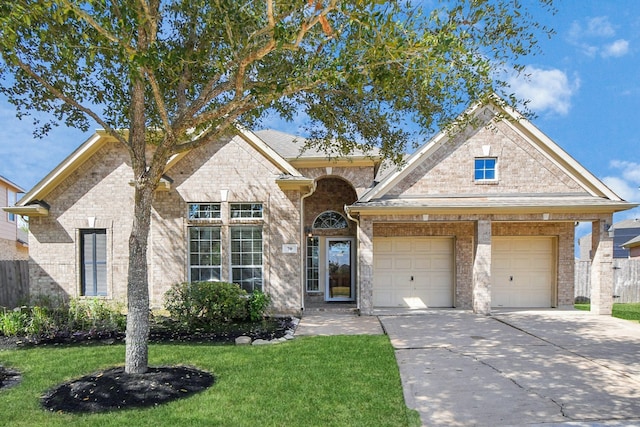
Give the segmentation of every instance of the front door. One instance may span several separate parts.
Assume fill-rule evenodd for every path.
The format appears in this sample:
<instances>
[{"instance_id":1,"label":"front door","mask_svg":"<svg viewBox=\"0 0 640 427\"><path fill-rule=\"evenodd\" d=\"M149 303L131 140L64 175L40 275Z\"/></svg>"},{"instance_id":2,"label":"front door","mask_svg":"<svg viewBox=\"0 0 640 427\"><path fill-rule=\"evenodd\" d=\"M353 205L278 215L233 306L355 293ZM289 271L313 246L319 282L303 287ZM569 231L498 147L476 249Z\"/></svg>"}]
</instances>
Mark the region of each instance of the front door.
<instances>
[{"instance_id":1,"label":"front door","mask_svg":"<svg viewBox=\"0 0 640 427\"><path fill-rule=\"evenodd\" d=\"M354 301L354 275L353 268L354 252L353 248L354 242L354 238L326 238L326 290L325 297L326 301Z\"/></svg>"}]
</instances>

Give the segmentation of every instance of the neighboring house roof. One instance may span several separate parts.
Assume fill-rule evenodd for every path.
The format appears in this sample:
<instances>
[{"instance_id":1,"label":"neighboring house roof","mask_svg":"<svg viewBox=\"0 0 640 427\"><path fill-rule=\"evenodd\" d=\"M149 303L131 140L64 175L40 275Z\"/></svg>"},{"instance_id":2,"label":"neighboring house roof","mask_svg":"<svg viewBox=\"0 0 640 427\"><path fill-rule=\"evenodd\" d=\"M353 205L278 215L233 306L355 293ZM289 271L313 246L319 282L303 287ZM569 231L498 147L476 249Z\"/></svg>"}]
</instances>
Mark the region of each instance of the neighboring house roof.
<instances>
[{"instance_id":1,"label":"neighboring house roof","mask_svg":"<svg viewBox=\"0 0 640 427\"><path fill-rule=\"evenodd\" d=\"M26 191L19 186L8 179L0 175L0 182L4 183L7 187L11 188L17 192L19 193L23 193Z\"/></svg>"},{"instance_id":2,"label":"neighboring house roof","mask_svg":"<svg viewBox=\"0 0 640 427\"><path fill-rule=\"evenodd\" d=\"M619 221L613 224L610 229L631 229L636 228L640 229L640 219L636 218L632 218L634 219L627 219Z\"/></svg>"},{"instance_id":3,"label":"neighboring house roof","mask_svg":"<svg viewBox=\"0 0 640 427\"><path fill-rule=\"evenodd\" d=\"M104 130L98 130L29 191L14 207L5 209L18 214L34 216L48 215L49 206L43 201L50 192L94 154L106 143L115 139ZM276 166L283 174L282 179L286 182L285 186L290 189L292 185L307 187L312 186L312 180L305 177L277 152L252 132L240 126L236 126L238 135L233 138L240 137L252 146ZM186 151L173 156L167 163L165 173L182 158L186 155Z\"/></svg>"},{"instance_id":4,"label":"neighboring house roof","mask_svg":"<svg viewBox=\"0 0 640 427\"><path fill-rule=\"evenodd\" d=\"M441 147L461 135L447 130L443 130L408 157L404 165L396 167L383 178L378 185L369 190L351 207L356 211L386 208L413 209L417 211L426 209L440 211L466 209L516 210L521 212L527 209L570 212L573 207L580 207L582 212L608 212L625 210L638 205L626 202L622 199L519 113L505 105L498 97L494 96L489 102L476 104L459 117L463 124L471 123L474 127L465 126L462 132L484 126L497 118L532 146L537 152L574 181L585 192L569 194L504 194L489 197L485 195L434 195L418 199L407 197L392 197L386 196L390 191L438 151Z\"/></svg>"},{"instance_id":5,"label":"neighboring house roof","mask_svg":"<svg viewBox=\"0 0 640 427\"><path fill-rule=\"evenodd\" d=\"M620 245L626 249L630 249L631 248L640 246L640 235L639 235L634 238Z\"/></svg>"}]
</instances>

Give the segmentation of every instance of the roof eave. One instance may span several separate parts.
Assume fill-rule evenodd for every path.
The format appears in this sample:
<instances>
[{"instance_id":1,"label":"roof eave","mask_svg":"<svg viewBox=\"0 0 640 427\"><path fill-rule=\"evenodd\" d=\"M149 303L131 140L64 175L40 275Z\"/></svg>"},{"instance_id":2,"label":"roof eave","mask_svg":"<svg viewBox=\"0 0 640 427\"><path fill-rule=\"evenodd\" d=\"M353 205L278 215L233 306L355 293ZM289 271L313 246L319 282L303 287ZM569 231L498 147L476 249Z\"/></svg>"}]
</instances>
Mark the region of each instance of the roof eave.
<instances>
[{"instance_id":1,"label":"roof eave","mask_svg":"<svg viewBox=\"0 0 640 427\"><path fill-rule=\"evenodd\" d=\"M623 203L618 203L614 204L573 205L561 206L553 205L545 206L541 205L529 206L486 206L472 205L440 206L377 206L355 205L348 206L349 212L367 215L380 215L403 214L407 215L432 214L496 214L524 214L547 213L578 214L576 213L593 214L608 214L626 210L638 206L637 204Z\"/></svg>"},{"instance_id":2,"label":"roof eave","mask_svg":"<svg viewBox=\"0 0 640 427\"><path fill-rule=\"evenodd\" d=\"M276 182L280 189L284 191L300 191L305 193L310 192L314 184L314 180L310 178L302 177L296 177L284 176L286 177L277 178Z\"/></svg>"},{"instance_id":3,"label":"roof eave","mask_svg":"<svg viewBox=\"0 0 640 427\"><path fill-rule=\"evenodd\" d=\"M7 212L24 216L31 217L43 217L49 215L49 207L39 204L32 204L25 206L21 206L3 207L2 209Z\"/></svg>"}]
</instances>

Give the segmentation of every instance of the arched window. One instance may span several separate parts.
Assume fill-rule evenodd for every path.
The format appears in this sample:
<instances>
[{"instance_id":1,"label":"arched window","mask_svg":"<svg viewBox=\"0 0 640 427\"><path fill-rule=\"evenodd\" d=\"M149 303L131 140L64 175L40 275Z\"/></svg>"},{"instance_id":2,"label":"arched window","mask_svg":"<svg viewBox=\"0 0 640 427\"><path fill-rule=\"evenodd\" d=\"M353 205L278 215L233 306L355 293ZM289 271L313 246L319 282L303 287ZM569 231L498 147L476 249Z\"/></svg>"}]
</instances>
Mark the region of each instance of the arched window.
<instances>
[{"instance_id":1,"label":"arched window","mask_svg":"<svg viewBox=\"0 0 640 427\"><path fill-rule=\"evenodd\" d=\"M316 217L313 223L313 228L318 229L341 229L348 228L348 223L345 217L339 213L335 211L325 211Z\"/></svg>"}]
</instances>

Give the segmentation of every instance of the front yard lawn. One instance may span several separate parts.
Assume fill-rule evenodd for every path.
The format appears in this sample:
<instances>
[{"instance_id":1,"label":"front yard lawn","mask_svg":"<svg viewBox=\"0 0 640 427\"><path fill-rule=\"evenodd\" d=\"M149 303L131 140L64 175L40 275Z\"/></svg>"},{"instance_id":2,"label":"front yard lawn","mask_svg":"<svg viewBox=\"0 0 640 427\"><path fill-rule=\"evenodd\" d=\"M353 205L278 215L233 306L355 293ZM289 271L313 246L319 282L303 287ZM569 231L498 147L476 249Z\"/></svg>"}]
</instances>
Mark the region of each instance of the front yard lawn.
<instances>
[{"instance_id":1,"label":"front yard lawn","mask_svg":"<svg viewBox=\"0 0 640 427\"><path fill-rule=\"evenodd\" d=\"M623 319L640 321L640 303L614 303L613 306L612 313L613 317L615 317ZM575 304L575 309L586 310L590 310L590 304Z\"/></svg>"},{"instance_id":2,"label":"front yard lawn","mask_svg":"<svg viewBox=\"0 0 640 427\"><path fill-rule=\"evenodd\" d=\"M18 385L0 391L0 418L3 425L22 426L44 425L51 426L180 426L403 426L420 424L418 414L405 406L398 370L393 351L387 336L367 336L302 337L279 345L242 347L199 344L155 344L150 346L150 366L185 365L208 371L215 376L215 384L203 392L184 399L151 408L78 415L44 411L40 405L40 398L46 391L68 380L111 367L123 365L125 345L85 345L40 347L0 351L0 365L21 371L22 379Z\"/></svg>"}]
</instances>

